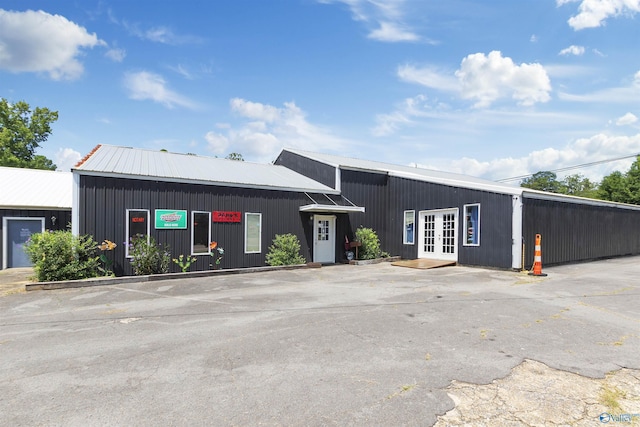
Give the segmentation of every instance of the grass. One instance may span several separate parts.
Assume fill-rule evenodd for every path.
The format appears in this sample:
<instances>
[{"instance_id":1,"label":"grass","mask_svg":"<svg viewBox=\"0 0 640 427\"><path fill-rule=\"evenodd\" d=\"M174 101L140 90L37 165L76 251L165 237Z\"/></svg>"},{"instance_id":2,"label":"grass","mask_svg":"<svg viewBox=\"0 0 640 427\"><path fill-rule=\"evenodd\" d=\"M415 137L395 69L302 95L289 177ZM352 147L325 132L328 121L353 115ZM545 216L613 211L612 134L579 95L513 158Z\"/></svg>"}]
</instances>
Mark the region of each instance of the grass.
<instances>
[{"instance_id":1,"label":"grass","mask_svg":"<svg viewBox=\"0 0 640 427\"><path fill-rule=\"evenodd\" d=\"M404 393L408 392L417 387L417 383L413 383L415 384L406 384L401 386L401 390L398 391L392 394L387 396L387 399L391 399L399 396L403 394Z\"/></svg>"},{"instance_id":2,"label":"grass","mask_svg":"<svg viewBox=\"0 0 640 427\"><path fill-rule=\"evenodd\" d=\"M619 413L623 410L619 402L619 399L627 397L625 393L616 387L611 388L607 385L604 385L601 391L599 398L599 402L606 407L609 413Z\"/></svg>"}]
</instances>

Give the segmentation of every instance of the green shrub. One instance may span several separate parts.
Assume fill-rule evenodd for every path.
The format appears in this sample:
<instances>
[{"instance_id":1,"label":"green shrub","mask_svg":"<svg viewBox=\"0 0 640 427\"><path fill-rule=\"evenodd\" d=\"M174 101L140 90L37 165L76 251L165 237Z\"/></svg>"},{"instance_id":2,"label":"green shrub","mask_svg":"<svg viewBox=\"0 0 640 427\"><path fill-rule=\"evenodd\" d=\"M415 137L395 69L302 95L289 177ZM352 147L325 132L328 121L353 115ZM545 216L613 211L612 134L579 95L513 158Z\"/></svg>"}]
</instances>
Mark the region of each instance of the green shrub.
<instances>
[{"instance_id":1,"label":"green shrub","mask_svg":"<svg viewBox=\"0 0 640 427\"><path fill-rule=\"evenodd\" d=\"M357 241L361 242L361 246L359 247L358 254L360 259L365 260L378 258L382 256L379 239L375 231L371 228L367 228L360 226L355 233L355 237Z\"/></svg>"},{"instance_id":2,"label":"green shrub","mask_svg":"<svg viewBox=\"0 0 640 427\"><path fill-rule=\"evenodd\" d=\"M135 275L144 275L168 273L171 261L168 245L161 247L153 237L149 236L149 241L147 241L147 236L139 234L129 240L129 254L131 257L131 264Z\"/></svg>"},{"instance_id":3,"label":"green shrub","mask_svg":"<svg viewBox=\"0 0 640 427\"><path fill-rule=\"evenodd\" d=\"M74 280L100 276L100 263L99 258L96 254L97 244L91 236L73 236L70 231L59 230L33 234L25 246L25 250L34 266L34 270L38 281L51 281Z\"/></svg>"},{"instance_id":4,"label":"green shrub","mask_svg":"<svg viewBox=\"0 0 640 427\"><path fill-rule=\"evenodd\" d=\"M290 234L284 234L280 235L276 234L272 244L269 248L269 251L266 256L266 264L273 266L275 266L302 264L306 262L305 258L300 253L300 249L301 247L297 236Z\"/></svg>"}]
</instances>

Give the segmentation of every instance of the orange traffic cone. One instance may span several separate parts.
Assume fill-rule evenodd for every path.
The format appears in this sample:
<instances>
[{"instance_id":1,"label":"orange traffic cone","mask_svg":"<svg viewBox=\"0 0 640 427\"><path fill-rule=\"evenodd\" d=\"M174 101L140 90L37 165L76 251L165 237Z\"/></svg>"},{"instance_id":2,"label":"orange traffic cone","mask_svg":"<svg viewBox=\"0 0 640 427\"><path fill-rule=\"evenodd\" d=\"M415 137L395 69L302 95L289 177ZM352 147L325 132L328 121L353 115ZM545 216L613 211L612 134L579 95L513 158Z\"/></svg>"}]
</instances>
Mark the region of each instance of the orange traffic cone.
<instances>
[{"instance_id":1,"label":"orange traffic cone","mask_svg":"<svg viewBox=\"0 0 640 427\"><path fill-rule=\"evenodd\" d=\"M536 234L535 247L534 262L532 270L534 270L528 274L530 275L535 276L547 276L547 274L542 273L542 267L541 244L541 234Z\"/></svg>"}]
</instances>

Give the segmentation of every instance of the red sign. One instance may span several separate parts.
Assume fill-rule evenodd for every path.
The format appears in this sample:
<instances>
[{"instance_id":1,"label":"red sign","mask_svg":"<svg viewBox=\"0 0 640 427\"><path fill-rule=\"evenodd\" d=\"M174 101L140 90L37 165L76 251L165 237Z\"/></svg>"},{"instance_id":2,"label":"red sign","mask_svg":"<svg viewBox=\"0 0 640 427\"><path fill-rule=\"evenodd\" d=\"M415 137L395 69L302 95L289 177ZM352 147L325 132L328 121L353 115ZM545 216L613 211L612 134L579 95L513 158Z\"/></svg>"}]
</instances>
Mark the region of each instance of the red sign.
<instances>
[{"instance_id":1,"label":"red sign","mask_svg":"<svg viewBox=\"0 0 640 427\"><path fill-rule=\"evenodd\" d=\"M143 217L133 217L131 218L133 223L143 223L145 220L145 218Z\"/></svg>"},{"instance_id":2,"label":"red sign","mask_svg":"<svg viewBox=\"0 0 640 427\"><path fill-rule=\"evenodd\" d=\"M224 222L237 223L241 222L241 216L242 218L241 212L231 211L213 211L212 222Z\"/></svg>"}]
</instances>

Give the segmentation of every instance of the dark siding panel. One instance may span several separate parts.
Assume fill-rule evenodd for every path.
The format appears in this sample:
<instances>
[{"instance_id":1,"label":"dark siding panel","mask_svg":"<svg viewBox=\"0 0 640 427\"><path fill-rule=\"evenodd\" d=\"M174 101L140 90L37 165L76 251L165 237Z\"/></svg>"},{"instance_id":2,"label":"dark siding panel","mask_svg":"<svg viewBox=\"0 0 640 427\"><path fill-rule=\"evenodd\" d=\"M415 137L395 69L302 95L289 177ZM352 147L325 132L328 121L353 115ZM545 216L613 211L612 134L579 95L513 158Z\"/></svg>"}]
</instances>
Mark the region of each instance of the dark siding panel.
<instances>
[{"instance_id":1,"label":"dark siding panel","mask_svg":"<svg viewBox=\"0 0 640 427\"><path fill-rule=\"evenodd\" d=\"M402 253L403 257L412 258L417 257L419 240L418 227L416 223L416 245L402 245L403 214L405 210L416 210L416 222L419 218L419 211L437 209L458 208L458 263L466 265L488 266L503 268L510 268L512 255L512 199L510 195L499 194L478 190L454 187L399 178L392 178L392 193L391 209L395 224L392 241L397 249ZM463 217L464 205L480 203L480 246L464 246L461 236L465 226Z\"/></svg>"},{"instance_id":2,"label":"dark siding panel","mask_svg":"<svg viewBox=\"0 0 640 427\"><path fill-rule=\"evenodd\" d=\"M523 226L526 249L526 266L532 266L536 233L542 235L542 256L543 266L635 254L640 254L640 212L636 211L611 207L594 206L553 201L523 198Z\"/></svg>"},{"instance_id":3,"label":"dark siding panel","mask_svg":"<svg viewBox=\"0 0 640 427\"><path fill-rule=\"evenodd\" d=\"M221 266L225 268L251 267L264 265L265 256L276 234L293 233L301 240L302 254L307 260L311 260L307 230L307 218L303 221L298 207L309 202L303 193L273 191L147 181L127 180L112 178L81 176L80 234L93 234L97 242L107 238L119 244L114 253L116 274L131 274L129 263L125 258L124 243L126 230L126 209L146 209L150 210L151 234L160 244L168 244L173 257L182 254L190 254L191 232L191 211L242 211L242 223L212 223L212 237L225 251ZM258 254L244 254L244 216L245 212L262 213L262 252ZM175 209L188 210L188 230L154 230L153 223L155 209ZM199 256L192 270L209 270L210 256ZM172 271L179 271L178 267L172 263Z\"/></svg>"},{"instance_id":4,"label":"dark siding panel","mask_svg":"<svg viewBox=\"0 0 640 427\"><path fill-rule=\"evenodd\" d=\"M462 239L458 238L458 260L460 264L511 268L512 224L512 200L510 195L499 194L477 190L459 188L378 174L355 171L342 171L342 193L356 205L365 207L366 214L349 214L350 235L361 225L373 228L380 238L382 250L407 259L415 259L418 254L418 240L416 223L416 245L403 245L404 210L415 210L417 220L419 211L450 208L459 208L458 223L459 236L463 226L463 205L468 204L481 203L481 245L477 247L463 246Z\"/></svg>"},{"instance_id":5,"label":"dark siding panel","mask_svg":"<svg viewBox=\"0 0 640 427\"><path fill-rule=\"evenodd\" d=\"M277 165L281 165L298 173L314 180L332 188L336 188L335 177L336 168L326 164L298 155L287 151L283 151L274 163Z\"/></svg>"},{"instance_id":6,"label":"dark siding panel","mask_svg":"<svg viewBox=\"0 0 640 427\"><path fill-rule=\"evenodd\" d=\"M29 218L36 217L45 217L45 229L50 230L66 230L68 225L71 223L71 210L41 210L19 209L0 209L0 270L2 267L3 247L4 237L3 222L2 218L7 217L25 217ZM52 217L56 218L55 224L53 224Z\"/></svg>"},{"instance_id":7,"label":"dark siding panel","mask_svg":"<svg viewBox=\"0 0 640 427\"><path fill-rule=\"evenodd\" d=\"M379 236L383 250L388 251L385 246L389 226L388 203L388 175L353 171L347 170L341 170L341 184L342 194L350 200L354 205L365 207L365 213L352 213L347 216L347 223L343 233L348 236L349 240L353 240L356 229L362 226L372 228Z\"/></svg>"}]
</instances>

